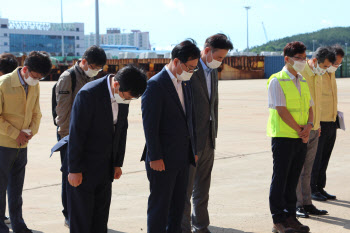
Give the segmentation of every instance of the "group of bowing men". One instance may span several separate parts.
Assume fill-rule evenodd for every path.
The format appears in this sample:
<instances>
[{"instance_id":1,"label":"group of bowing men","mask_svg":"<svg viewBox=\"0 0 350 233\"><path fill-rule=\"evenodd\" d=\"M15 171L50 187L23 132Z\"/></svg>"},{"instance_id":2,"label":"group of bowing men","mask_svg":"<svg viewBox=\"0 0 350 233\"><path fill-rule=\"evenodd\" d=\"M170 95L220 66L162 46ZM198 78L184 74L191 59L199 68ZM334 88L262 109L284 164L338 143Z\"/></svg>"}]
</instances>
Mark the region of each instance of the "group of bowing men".
<instances>
[{"instance_id":1,"label":"group of bowing men","mask_svg":"<svg viewBox=\"0 0 350 233\"><path fill-rule=\"evenodd\" d=\"M57 131L57 143L51 151L60 151L61 158L63 214L65 218L64 225L69 227L71 233L107 233L107 228L113 180L121 177L126 145L128 124L129 103L142 96L142 117L146 143L142 156L150 186L147 214L147 232L153 233L200 232L209 232L209 218L208 209L209 191L214 158L214 152L218 126L218 68L229 51L233 49L233 45L225 34L216 34L207 38L201 52L194 40L188 39L173 47L170 63L149 80L144 70L132 65L127 65L114 74L109 74L94 81L95 76L102 70L107 60L104 50L98 46L92 46L87 49L81 59L72 67L62 73L53 89L52 110ZM23 67L19 67L15 57L11 53L0 59L0 170L0 216L5 221L0 221L0 233L9 233L9 227L5 224L11 224L14 233L34 233L27 226L22 215L22 195L27 157L27 145L38 131L41 119L39 81L49 74L52 66L49 56L46 52L33 51L26 57ZM5 216L6 200L7 190L10 219ZM193 198L193 207L191 216L191 198Z\"/></svg>"},{"instance_id":2,"label":"group of bowing men","mask_svg":"<svg viewBox=\"0 0 350 233\"><path fill-rule=\"evenodd\" d=\"M109 74L102 78L92 81L106 63L106 54L99 46L92 46L86 50L82 58L73 67L62 73L55 88L57 105L54 109L58 143L55 147L60 149L62 166L62 200L65 223L72 233L106 233L111 200L112 180L121 178L127 137L129 102L142 96L142 117L146 143L142 156L150 186L147 214L147 232L152 233L192 233L208 233L209 220L208 205L210 184L218 126L218 68L229 51L233 49L231 41L223 34L216 34L207 38L201 52L193 40L186 40L173 47L170 63L148 81L144 71L132 65L125 66L115 74ZM272 137L274 167L270 193L270 207L274 223L273 232L309 232L309 228L298 221L295 217L305 217L309 214L326 214L312 205L311 198L317 201L336 198L325 191L325 172L334 143L336 132L335 120L337 111L336 88L334 72L341 64L344 53L340 47L322 47L317 50L314 58L306 61L306 47L300 42L290 42L284 49L285 66L282 71L272 76L268 82L270 116L267 134ZM22 194L27 154L27 144L38 131L41 116L39 104L39 80L50 72L51 62L46 54L39 52L31 52L24 62L24 66L5 73L0 79L1 108L0 113L0 171L4 174L0 180L0 217L5 217L5 197L7 188L9 199L9 209L12 227L15 233L31 233L22 218ZM325 80L327 86L333 88L322 91L320 76L328 75ZM0 220L0 233L9 233L9 228ZM322 100L323 92L332 92L333 100ZM325 109L321 112L321 104L332 107L332 111ZM305 115L292 120L298 110ZM24 103L26 107L25 111L18 107ZM310 184L310 172L313 177ZM191 197L193 206L191 215ZM296 100L303 104L298 106Z\"/></svg>"},{"instance_id":3,"label":"group of bowing men","mask_svg":"<svg viewBox=\"0 0 350 233\"><path fill-rule=\"evenodd\" d=\"M150 186L147 214L147 232L154 233L199 232L208 233L209 219L208 209L209 191L214 158L215 141L217 136L218 120L218 68L229 51L233 49L233 45L225 34L216 34L206 39L203 50L199 49L194 41L190 39L184 41L175 46L171 53L171 61L157 74L147 81L147 75L140 69L131 65L122 68L116 75L110 74L98 80L89 82L102 69L106 62L106 55L100 47L94 46L87 49L81 60L60 76L56 86L56 121L58 128L58 147L61 147L62 175L62 199L65 225L69 227L71 233L106 233L111 196L111 186L113 179L119 179L122 173L127 135L129 104L131 100L142 98L142 118L146 143L142 156ZM193 200L193 207L191 216L191 196ZM76 74L72 83L72 72Z\"/></svg>"}]
</instances>

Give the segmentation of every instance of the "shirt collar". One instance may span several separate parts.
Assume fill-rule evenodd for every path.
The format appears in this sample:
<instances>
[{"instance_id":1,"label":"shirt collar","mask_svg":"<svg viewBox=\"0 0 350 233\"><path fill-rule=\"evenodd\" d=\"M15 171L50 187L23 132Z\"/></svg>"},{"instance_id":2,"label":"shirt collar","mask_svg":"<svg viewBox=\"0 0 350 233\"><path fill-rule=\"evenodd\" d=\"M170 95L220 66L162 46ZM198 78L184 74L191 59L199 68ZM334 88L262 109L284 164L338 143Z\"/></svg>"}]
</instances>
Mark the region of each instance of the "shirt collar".
<instances>
[{"instance_id":1,"label":"shirt collar","mask_svg":"<svg viewBox=\"0 0 350 233\"><path fill-rule=\"evenodd\" d=\"M304 69L304 71L309 77L316 76L316 75L311 68L308 62L310 60L308 60L306 65Z\"/></svg>"},{"instance_id":2,"label":"shirt collar","mask_svg":"<svg viewBox=\"0 0 350 233\"><path fill-rule=\"evenodd\" d=\"M201 64L203 68L203 70L205 70L206 72L210 72L213 70L211 68L207 67L207 66L203 60L202 59L201 57L200 59Z\"/></svg>"},{"instance_id":3,"label":"shirt collar","mask_svg":"<svg viewBox=\"0 0 350 233\"><path fill-rule=\"evenodd\" d=\"M169 75L171 79L174 83L178 81L177 79L172 73L167 66L166 64L165 67L165 68Z\"/></svg>"},{"instance_id":4,"label":"shirt collar","mask_svg":"<svg viewBox=\"0 0 350 233\"><path fill-rule=\"evenodd\" d=\"M296 78L292 73L290 73L286 67L283 67L283 71L286 72L289 77L293 80ZM297 74L297 78L301 78L301 76L298 72Z\"/></svg>"},{"instance_id":5,"label":"shirt collar","mask_svg":"<svg viewBox=\"0 0 350 233\"><path fill-rule=\"evenodd\" d=\"M111 86L111 75L108 75L107 80L108 89L110 94L110 98L113 99L114 99L114 97L112 93Z\"/></svg>"},{"instance_id":6,"label":"shirt collar","mask_svg":"<svg viewBox=\"0 0 350 233\"><path fill-rule=\"evenodd\" d=\"M20 82L22 86L26 86L27 85L24 81L22 77L20 72L21 70L22 69L18 69L17 71L19 79Z\"/></svg>"}]
</instances>

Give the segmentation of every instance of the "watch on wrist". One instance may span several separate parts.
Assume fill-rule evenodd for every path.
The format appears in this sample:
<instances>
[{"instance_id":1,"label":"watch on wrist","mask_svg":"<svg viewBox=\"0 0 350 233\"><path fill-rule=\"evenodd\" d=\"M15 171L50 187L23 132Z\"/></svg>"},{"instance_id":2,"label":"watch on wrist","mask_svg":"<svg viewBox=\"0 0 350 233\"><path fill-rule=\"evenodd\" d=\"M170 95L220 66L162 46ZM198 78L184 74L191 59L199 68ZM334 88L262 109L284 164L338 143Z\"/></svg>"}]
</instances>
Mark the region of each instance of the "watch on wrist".
<instances>
[{"instance_id":1,"label":"watch on wrist","mask_svg":"<svg viewBox=\"0 0 350 233\"><path fill-rule=\"evenodd\" d=\"M309 123L312 127L313 129L314 127L314 126L313 122L307 122L308 125Z\"/></svg>"}]
</instances>

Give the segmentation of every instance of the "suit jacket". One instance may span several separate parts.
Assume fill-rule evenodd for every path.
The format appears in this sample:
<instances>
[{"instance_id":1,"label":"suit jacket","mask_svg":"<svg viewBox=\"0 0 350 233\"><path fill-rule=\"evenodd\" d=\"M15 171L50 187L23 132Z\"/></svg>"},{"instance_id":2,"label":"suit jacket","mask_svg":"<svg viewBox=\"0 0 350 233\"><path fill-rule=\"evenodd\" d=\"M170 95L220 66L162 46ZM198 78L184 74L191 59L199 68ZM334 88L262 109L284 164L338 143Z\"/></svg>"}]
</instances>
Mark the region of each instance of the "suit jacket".
<instances>
[{"instance_id":1,"label":"suit jacket","mask_svg":"<svg viewBox=\"0 0 350 233\"><path fill-rule=\"evenodd\" d=\"M188 82L182 82L182 86L183 90L186 113L184 111L174 85L167 71L164 67L161 72L152 77L148 82L147 88L142 97L142 114L144 130L146 141L146 146L141 160L145 160L147 164L152 161L163 159L165 164L165 169L175 169L180 168L191 163L195 166L194 157L197 153L196 147L195 120L193 114L193 105L191 89L191 84Z\"/></svg>"},{"instance_id":2,"label":"suit jacket","mask_svg":"<svg viewBox=\"0 0 350 233\"><path fill-rule=\"evenodd\" d=\"M213 147L214 149L216 145L215 141L217 136L218 126L218 72L215 68L211 73L211 98L209 98L208 89L204 72L201 62L199 60L198 64L199 70L193 74L193 76L190 81L192 89L194 104L196 124L197 146L198 152L203 151L208 136L212 138ZM211 115L212 120L212 124L210 125L210 117ZM210 133L210 126L211 126L211 136Z\"/></svg>"},{"instance_id":3,"label":"suit jacket","mask_svg":"<svg viewBox=\"0 0 350 233\"><path fill-rule=\"evenodd\" d=\"M68 150L68 168L70 173L81 173L79 172L94 174L94 177L98 180L109 178L113 180L114 167L122 167L124 159L128 124L128 120L129 104L119 104L118 117L117 125L113 125L113 116L110 95L107 84L108 75L103 78L90 82L83 87L78 93L74 101L70 122Z\"/></svg>"}]
</instances>

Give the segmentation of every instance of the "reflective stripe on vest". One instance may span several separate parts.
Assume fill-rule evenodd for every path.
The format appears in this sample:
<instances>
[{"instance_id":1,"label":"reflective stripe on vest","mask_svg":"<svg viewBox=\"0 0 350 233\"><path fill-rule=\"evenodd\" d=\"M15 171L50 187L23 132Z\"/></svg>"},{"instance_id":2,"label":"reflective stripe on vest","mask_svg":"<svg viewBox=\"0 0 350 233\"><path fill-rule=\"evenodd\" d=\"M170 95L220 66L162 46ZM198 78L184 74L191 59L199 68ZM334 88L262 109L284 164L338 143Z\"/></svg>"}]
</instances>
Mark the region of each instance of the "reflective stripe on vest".
<instances>
[{"instance_id":1,"label":"reflective stripe on vest","mask_svg":"<svg viewBox=\"0 0 350 233\"><path fill-rule=\"evenodd\" d=\"M308 120L311 96L306 80L303 77L300 81L301 91L300 93L292 80L285 71L281 71L281 72L274 74L270 77L268 81L268 85L272 78L277 78L280 84L285 96L286 100L286 106L288 110L296 122L300 125L306 125ZM270 113L267 128L267 136L274 137L278 137L299 138L297 132L284 122L281 118L276 110L269 108Z\"/></svg>"}]
</instances>

